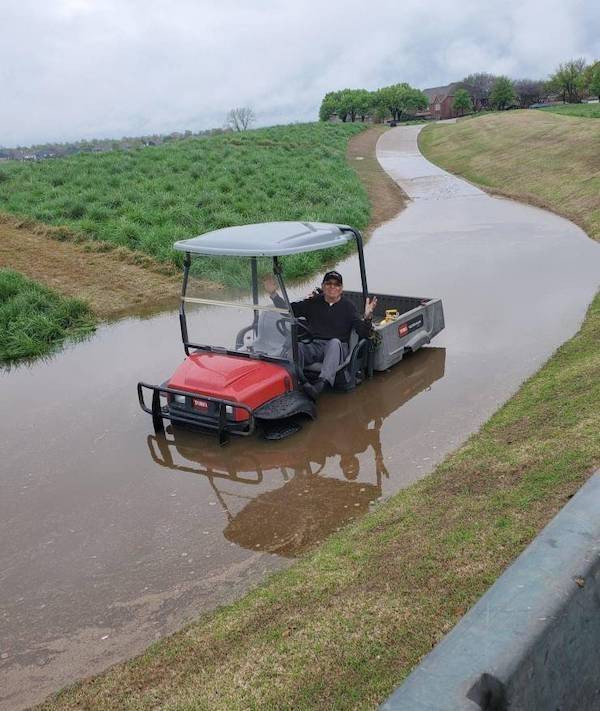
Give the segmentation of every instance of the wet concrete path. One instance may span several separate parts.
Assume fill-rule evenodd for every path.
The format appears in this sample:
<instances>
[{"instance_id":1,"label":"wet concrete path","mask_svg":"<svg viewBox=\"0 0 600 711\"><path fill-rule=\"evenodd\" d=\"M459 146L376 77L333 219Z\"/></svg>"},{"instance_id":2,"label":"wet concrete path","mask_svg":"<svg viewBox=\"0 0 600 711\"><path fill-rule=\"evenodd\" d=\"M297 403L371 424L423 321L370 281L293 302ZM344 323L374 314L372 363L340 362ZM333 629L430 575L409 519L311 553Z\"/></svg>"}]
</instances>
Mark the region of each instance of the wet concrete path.
<instances>
[{"instance_id":1,"label":"wet concrete path","mask_svg":"<svg viewBox=\"0 0 600 711\"><path fill-rule=\"evenodd\" d=\"M153 436L150 418L139 410L134 389L139 378L160 383L183 358L176 313L126 320L100 328L93 340L72 346L48 362L1 373L0 470L0 707L13 709L37 701L60 686L130 656L200 612L236 597L270 570L290 564L293 558L353 517L361 515L377 497L386 496L431 471L437 462L481 425L556 348L576 332L599 281L600 248L571 223L544 211L491 197L437 169L417 154L415 128L409 126L384 133L378 145L378 159L413 199L405 211L375 232L365 252L372 291L443 297L447 327L434 344L347 395L325 395L319 404L319 419L285 442L238 439L222 450L212 438L189 434ZM358 286L358 272L354 258L339 265L349 289ZM207 311L203 316L216 332L220 326Z\"/></svg>"}]
</instances>

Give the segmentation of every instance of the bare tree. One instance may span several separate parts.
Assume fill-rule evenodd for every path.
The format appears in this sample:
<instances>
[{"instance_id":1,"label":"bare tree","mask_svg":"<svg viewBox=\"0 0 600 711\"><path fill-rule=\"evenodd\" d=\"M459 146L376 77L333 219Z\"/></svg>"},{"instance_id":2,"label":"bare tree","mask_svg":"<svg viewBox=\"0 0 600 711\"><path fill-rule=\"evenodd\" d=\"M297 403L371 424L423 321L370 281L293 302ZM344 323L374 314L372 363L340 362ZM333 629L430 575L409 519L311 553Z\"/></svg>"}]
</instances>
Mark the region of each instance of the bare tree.
<instances>
[{"instance_id":1,"label":"bare tree","mask_svg":"<svg viewBox=\"0 0 600 711\"><path fill-rule=\"evenodd\" d=\"M234 108L229 111L226 118L226 126L234 130L239 132L247 130L251 124L255 122L256 119L253 110L249 107L237 107L239 108Z\"/></svg>"},{"instance_id":2,"label":"bare tree","mask_svg":"<svg viewBox=\"0 0 600 711\"><path fill-rule=\"evenodd\" d=\"M576 103L580 103L582 94L581 85L586 67L586 62L584 58L580 58L560 64L555 72L550 78L548 83L548 87L551 91L555 91L561 95L563 102Z\"/></svg>"},{"instance_id":3,"label":"bare tree","mask_svg":"<svg viewBox=\"0 0 600 711\"><path fill-rule=\"evenodd\" d=\"M491 74L485 73L475 73L466 77L460 82L460 86L468 91L471 97L473 105L473 109L477 112L488 106L490 94L497 77Z\"/></svg>"},{"instance_id":4,"label":"bare tree","mask_svg":"<svg viewBox=\"0 0 600 711\"><path fill-rule=\"evenodd\" d=\"M514 82L514 88L519 99L521 108L527 108L532 104L539 102L545 94L545 84L542 80L521 79Z\"/></svg>"}]
</instances>

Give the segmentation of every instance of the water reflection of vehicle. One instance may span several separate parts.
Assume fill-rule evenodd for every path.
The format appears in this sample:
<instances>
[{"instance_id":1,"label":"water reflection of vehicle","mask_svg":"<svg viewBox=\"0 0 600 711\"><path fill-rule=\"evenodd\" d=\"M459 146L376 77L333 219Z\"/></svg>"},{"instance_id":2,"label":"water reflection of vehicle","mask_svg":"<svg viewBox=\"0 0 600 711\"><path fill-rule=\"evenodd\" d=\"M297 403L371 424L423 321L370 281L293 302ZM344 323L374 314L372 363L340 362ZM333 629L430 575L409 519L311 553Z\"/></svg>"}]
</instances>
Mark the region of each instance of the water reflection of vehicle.
<instances>
[{"instance_id":1,"label":"water reflection of vehicle","mask_svg":"<svg viewBox=\"0 0 600 711\"><path fill-rule=\"evenodd\" d=\"M388 476L383 456L380 433L385 419L405 403L444 375L445 349L426 348L406 359L401 366L401 376L383 373L365 383L363 387L340 398L324 398L322 404L323 418L306 432L306 437L268 444L259 440L245 440L234 443L226 450L218 447L214 441L182 429L169 428L167 432L149 436L147 440L151 456L157 464L178 471L200 474L207 478L227 518L224 534L227 539L249 549L263 550L291 557L298 555L350 520L365 512L371 502L381 495L383 478ZM371 447L374 458L374 482L360 481L360 455ZM280 476L284 485L276 487ZM269 471L277 476L264 476Z\"/></svg>"}]
</instances>

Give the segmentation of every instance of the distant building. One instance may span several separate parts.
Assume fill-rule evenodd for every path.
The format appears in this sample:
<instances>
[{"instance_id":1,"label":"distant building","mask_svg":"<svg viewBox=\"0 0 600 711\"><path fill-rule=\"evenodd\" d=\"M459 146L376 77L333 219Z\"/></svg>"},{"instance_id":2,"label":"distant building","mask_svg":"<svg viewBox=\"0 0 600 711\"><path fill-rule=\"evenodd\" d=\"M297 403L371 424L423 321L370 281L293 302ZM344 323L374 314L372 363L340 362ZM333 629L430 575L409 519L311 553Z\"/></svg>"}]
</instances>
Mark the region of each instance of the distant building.
<instances>
[{"instance_id":1,"label":"distant building","mask_svg":"<svg viewBox=\"0 0 600 711\"><path fill-rule=\"evenodd\" d=\"M531 109L545 108L555 106L560 106L564 104L564 101L550 99L546 99L532 104L527 107Z\"/></svg>"},{"instance_id":2,"label":"distant building","mask_svg":"<svg viewBox=\"0 0 600 711\"><path fill-rule=\"evenodd\" d=\"M429 112L433 119L443 119L454 118L458 116L458 112L454 111L453 104L455 91L460 87L460 83L456 82L445 86L429 88L423 90L429 101Z\"/></svg>"}]
</instances>

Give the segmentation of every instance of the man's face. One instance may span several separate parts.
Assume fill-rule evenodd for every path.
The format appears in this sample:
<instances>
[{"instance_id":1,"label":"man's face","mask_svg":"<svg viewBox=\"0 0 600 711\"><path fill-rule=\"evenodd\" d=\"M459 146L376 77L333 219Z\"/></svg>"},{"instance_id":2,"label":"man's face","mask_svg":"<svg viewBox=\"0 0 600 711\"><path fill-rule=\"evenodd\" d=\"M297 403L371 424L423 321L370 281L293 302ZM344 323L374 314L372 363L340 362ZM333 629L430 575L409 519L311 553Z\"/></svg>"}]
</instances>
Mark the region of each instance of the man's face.
<instances>
[{"instance_id":1,"label":"man's face","mask_svg":"<svg viewBox=\"0 0 600 711\"><path fill-rule=\"evenodd\" d=\"M342 291L343 290L342 285L340 282L334 279L328 279L322 283L323 292L325 296L328 300L332 299L336 300L341 297Z\"/></svg>"}]
</instances>

